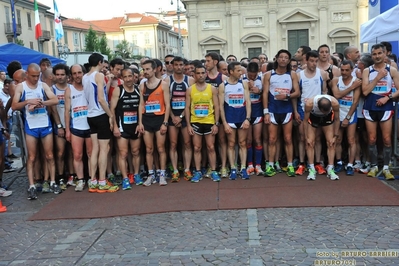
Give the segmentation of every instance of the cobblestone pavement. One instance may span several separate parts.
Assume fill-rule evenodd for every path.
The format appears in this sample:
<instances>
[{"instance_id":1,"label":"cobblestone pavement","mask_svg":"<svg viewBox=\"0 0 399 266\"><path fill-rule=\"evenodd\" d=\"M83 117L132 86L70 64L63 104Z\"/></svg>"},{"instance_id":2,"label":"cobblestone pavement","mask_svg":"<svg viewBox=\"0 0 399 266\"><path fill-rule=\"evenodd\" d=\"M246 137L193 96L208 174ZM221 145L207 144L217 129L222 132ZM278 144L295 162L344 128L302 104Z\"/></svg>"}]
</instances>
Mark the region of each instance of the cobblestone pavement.
<instances>
[{"instance_id":1,"label":"cobblestone pavement","mask_svg":"<svg viewBox=\"0 0 399 266\"><path fill-rule=\"evenodd\" d=\"M38 200L30 201L26 199L27 179L24 172L20 174L16 172L4 176L5 184L17 177L11 188L14 194L7 198L0 198L9 211L0 214L0 265L239 265L324 265L375 265L399 265L399 207L284 208L230 210L191 212L180 212L97 219L39 221L26 221L29 217L54 198L54 194L39 195ZM395 180L391 185L398 187L399 181ZM127 204L122 202L114 204Z\"/></svg>"}]
</instances>

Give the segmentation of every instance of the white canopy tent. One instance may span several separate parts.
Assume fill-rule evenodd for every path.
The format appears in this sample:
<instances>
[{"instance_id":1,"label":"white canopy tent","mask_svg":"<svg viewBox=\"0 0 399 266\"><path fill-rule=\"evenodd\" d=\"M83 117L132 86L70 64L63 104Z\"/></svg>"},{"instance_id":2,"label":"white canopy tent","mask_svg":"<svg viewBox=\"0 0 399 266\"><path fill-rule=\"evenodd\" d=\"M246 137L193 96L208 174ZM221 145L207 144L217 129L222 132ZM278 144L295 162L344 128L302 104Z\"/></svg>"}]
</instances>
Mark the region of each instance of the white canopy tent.
<instances>
[{"instance_id":1,"label":"white canopy tent","mask_svg":"<svg viewBox=\"0 0 399 266\"><path fill-rule=\"evenodd\" d=\"M399 41L399 21L398 23L399 15L399 4L367 22L362 24L360 28L360 43L378 43L382 41Z\"/></svg>"}]
</instances>

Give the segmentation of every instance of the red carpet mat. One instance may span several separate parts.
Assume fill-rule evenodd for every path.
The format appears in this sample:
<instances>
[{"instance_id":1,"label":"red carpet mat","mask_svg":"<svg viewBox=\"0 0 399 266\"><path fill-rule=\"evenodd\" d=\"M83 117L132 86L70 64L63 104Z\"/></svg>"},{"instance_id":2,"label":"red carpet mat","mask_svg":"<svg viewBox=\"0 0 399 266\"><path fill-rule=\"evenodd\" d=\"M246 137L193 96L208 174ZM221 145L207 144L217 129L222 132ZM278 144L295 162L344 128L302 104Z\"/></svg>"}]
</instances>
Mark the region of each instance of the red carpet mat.
<instances>
[{"instance_id":1,"label":"red carpet mat","mask_svg":"<svg viewBox=\"0 0 399 266\"><path fill-rule=\"evenodd\" d=\"M376 178L369 178L364 175L357 175L349 177L342 174L340 181L331 181L325 176L317 176L317 181L307 181L305 176L291 178L282 173L270 178L253 176L250 180L241 180L231 181L224 178L219 184L206 178L198 183L191 183L183 180L178 183L171 183L164 187L160 187L156 184L149 187L135 186L130 191L119 191L115 193L90 193L86 190L79 193L70 188L29 218L31 220L75 219L97 218L179 211L192 211L226 209L262 208L285 207L321 207L344 206L399 206L399 193Z\"/></svg>"}]
</instances>

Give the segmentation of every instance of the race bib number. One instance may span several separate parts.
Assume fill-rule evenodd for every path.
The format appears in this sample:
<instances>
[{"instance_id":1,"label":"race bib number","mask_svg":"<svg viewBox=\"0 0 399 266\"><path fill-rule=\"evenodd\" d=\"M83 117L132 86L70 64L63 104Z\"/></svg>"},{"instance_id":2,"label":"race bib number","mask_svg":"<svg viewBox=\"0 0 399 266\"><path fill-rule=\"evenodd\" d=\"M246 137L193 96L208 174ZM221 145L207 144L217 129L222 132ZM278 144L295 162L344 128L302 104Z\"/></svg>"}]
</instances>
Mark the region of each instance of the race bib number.
<instances>
[{"instance_id":1,"label":"race bib number","mask_svg":"<svg viewBox=\"0 0 399 266\"><path fill-rule=\"evenodd\" d=\"M159 112L161 111L161 107L159 101L147 101L145 105L146 114L147 113L154 113Z\"/></svg>"},{"instance_id":2,"label":"race bib number","mask_svg":"<svg viewBox=\"0 0 399 266\"><path fill-rule=\"evenodd\" d=\"M137 119L137 112L124 112L123 121L124 124L136 124L138 120Z\"/></svg>"},{"instance_id":3,"label":"race bib number","mask_svg":"<svg viewBox=\"0 0 399 266\"><path fill-rule=\"evenodd\" d=\"M251 93L250 96L251 102L256 102L260 101L260 96L262 95L258 94L255 94Z\"/></svg>"},{"instance_id":4,"label":"race bib number","mask_svg":"<svg viewBox=\"0 0 399 266\"><path fill-rule=\"evenodd\" d=\"M172 99L172 109L178 110L185 109L185 98L181 97L175 97L173 98Z\"/></svg>"},{"instance_id":5,"label":"race bib number","mask_svg":"<svg viewBox=\"0 0 399 266\"><path fill-rule=\"evenodd\" d=\"M65 99L64 95L57 95L58 100L59 104L60 105L64 105L65 103Z\"/></svg>"},{"instance_id":6,"label":"race bib number","mask_svg":"<svg viewBox=\"0 0 399 266\"><path fill-rule=\"evenodd\" d=\"M205 104L201 104L199 105L195 105L194 108L194 113L196 117L207 117L209 114L209 105Z\"/></svg>"},{"instance_id":7,"label":"race bib number","mask_svg":"<svg viewBox=\"0 0 399 266\"><path fill-rule=\"evenodd\" d=\"M242 107L244 103L244 95L242 94L230 94L228 97L228 102L229 106L236 107Z\"/></svg>"},{"instance_id":8,"label":"race bib number","mask_svg":"<svg viewBox=\"0 0 399 266\"><path fill-rule=\"evenodd\" d=\"M86 106L80 106L78 107L74 107L73 110L73 118L76 118L87 117L88 113L88 107Z\"/></svg>"},{"instance_id":9,"label":"race bib number","mask_svg":"<svg viewBox=\"0 0 399 266\"><path fill-rule=\"evenodd\" d=\"M33 111L29 111L30 115L36 115L45 114L46 112L46 108L42 107L40 108L35 108Z\"/></svg>"},{"instance_id":10,"label":"race bib number","mask_svg":"<svg viewBox=\"0 0 399 266\"><path fill-rule=\"evenodd\" d=\"M373 92L378 93L384 93L388 92L387 81L381 80L379 81L378 81L376 86L374 87Z\"/></svg>"}]
</instances>

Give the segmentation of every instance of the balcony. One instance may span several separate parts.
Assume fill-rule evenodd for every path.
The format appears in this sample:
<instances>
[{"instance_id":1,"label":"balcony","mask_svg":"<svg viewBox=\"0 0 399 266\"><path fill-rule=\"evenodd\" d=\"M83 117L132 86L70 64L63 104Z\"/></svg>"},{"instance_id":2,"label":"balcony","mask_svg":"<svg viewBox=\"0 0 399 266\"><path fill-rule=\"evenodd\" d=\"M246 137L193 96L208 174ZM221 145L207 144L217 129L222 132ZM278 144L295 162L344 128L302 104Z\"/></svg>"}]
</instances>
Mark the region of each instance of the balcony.
<instances>
[{"instance_id":1,"label":"balcony","mask_svg":"<svg viewBox=\"0 0 399 266\"><path fill-rule=\"evenodd\" d=\"M51 40L51 36L50 31L46 30L42 30L42 36L39 37L39 41L42 42L49 41Z\"/></svg>"},{"instance_id":2,"label":"balcony","mask_svg":"<svg viewBox=\"0 0 399 266\"><path fill-rule=\"evenodd\" d=\"M13 28L13 24L11 23L4 23L5 34L8 36L12 36L14 35ZM17 36L21 35L22 30L21 29L21 24L16 24L17 28L16 30Z\"/></svg>"}]
</instances>

